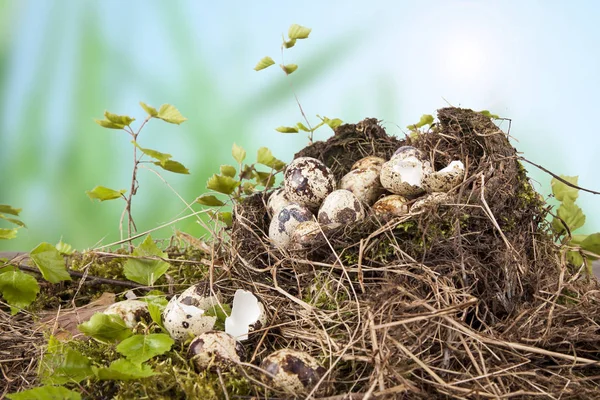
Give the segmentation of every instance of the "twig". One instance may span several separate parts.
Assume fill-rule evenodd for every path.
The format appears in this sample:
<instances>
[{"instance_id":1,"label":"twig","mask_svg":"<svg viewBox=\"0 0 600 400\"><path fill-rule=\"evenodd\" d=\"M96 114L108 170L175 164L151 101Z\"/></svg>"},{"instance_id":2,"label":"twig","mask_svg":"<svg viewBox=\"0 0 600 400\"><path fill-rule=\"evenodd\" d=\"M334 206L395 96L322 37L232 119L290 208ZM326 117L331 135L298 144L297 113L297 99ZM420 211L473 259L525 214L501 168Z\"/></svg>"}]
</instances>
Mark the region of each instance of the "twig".
<instances>
[{"instance_id":1,"label":"twig","mask_svg":"<svg viewBox=\"0 0 600 400\"><path fill-rule=\"evenodd\" d=\"M576 189L580 190L597 195L600 195L600 192L599 192L589 189L584 188L576 185L564 179L538 164L535 163L521 156L520 155L519 159L528 163L549 174L553 177L566 185Z\"/></svg>"}]
</instances>

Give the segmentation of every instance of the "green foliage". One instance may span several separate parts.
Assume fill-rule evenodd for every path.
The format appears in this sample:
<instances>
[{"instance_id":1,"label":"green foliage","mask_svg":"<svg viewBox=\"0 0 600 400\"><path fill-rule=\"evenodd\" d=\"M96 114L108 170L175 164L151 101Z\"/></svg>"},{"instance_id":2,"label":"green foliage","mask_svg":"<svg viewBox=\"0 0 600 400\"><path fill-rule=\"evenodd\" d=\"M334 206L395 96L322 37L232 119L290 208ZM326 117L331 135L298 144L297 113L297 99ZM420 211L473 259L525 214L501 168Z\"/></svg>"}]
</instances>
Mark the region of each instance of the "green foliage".
<instances>
[{"instance_id":1,"label":"green foliage","mask_svg":"<svg viewBox=\"0 0 600 400\"><path fill-rule=\"evenodd\" d=\"M297 24L292 24L289 29L288 32L288 37L292 40L301 39L307 39L311 31L311 29L306 27L301 26Z\"/></svg>"},{"instance_id":2,"label":"green foliage","mask_svg":"<svg viewBox=\"0 0 600 400\"><path fill-rule=\"evenodd\" d=\"M130 328L127 327L120 316L112 314L95 313L90 319L90 320L81 324L77 327L82 333L99 341L107 343L124 340L125 339L133 334Z\"/></svg>"},{"instance_id":3,"label":"green foliage","mask_svg":"<svg viewBox=\"0 0 600 400\"><path fill-rule=\"evenodd\" d=\"M483 115L492 119L501 119L498 115L494 114L493 114L488 110L483 110L478 112Z\"/></svg>"},{"instance_id":4,"label":"green foliage","mask_svg":"<svg viewBox=\"0 0 600 400\"><path fill-rule=\"evenodd\" d=\"M259 71L268 67L275 64L275 62L271 57L265 56L267 57L264 57L258 62L254 68L255 71Z\"/></svg>"},{"instance_id":5,"label":"green foliage","mask_svg":"<svg viewBox=\"0 0 600 400\"><path fill-rule=\"evenodd\" d=\"M241 147L234 143L232 147L232 156L240 165L245 159L246 155L246 151Z\"/></svg>"},{"instance_id":6,"label":"green foliage","mask_svg":"<svg viewBox=\"0 0 600 400\"><path fill-rule=\"evenodd\" d=\"M127 191L126 189L122 189L118 191L102 186L96 186L91 190L85 192L91 200L96 199L101 201L112 200L120 198L126 199L124 195Z\"/></svg>"},{"instance_id":7,"label":"green foliage","mask_svg":"<svg viewBox=\"0 0 600 400\"><path fill-rule=\"evenodd\" d=\"M236 188L240 185L240 181L228 176L218 174L214 174L208 181L206 186L208 190L212 190L216 192L228 195L233 193Z\"/></svg>"},{"instance_id":8,"label":"green foliage","mask_svg":"<svg viewBox=\"0 0 600 400\"><path fill-rule=\"evenodd\" d=\"M166 122L179 125L187 120L187 118L183 117L180 113L174 106L167 104L163 104L158 111L156 117Z\"/></svg>"},{"instance_id":9,"label":"green foliage","mask_svg":"<svg viewBox=\"0 0 600 400\"><path fill-rule=\"evenodd\" d=\"M73 349L67 344L60 341L53 336L50 337L46 351L40 364L39 376L42 382L47 385L58 385L75 382L79 382L92 375L91 365L90 360L79 352Z\"/></svg>"},{"instance_id":10,"label":"green foliage","mask_svg":"<svg viewBox=\"0 0 600 400\"><path fill-rule=\"evenodd\" d=\"M40 288L35 278L30 275L16 269L12 270L9 268L0 271L0 293L4 299L11 307L11 314L14 315L19 311L32 303L35 299L40 290Z\"/></svg>"},{"instance_id":11,"label":"green foliage","mask_svg":"<svg viewBox=\"0 0 600 400\"><path fill-rule=\"evenodd\" d=\"M25 227L25 224L20 220L16 218L9 217L5 214L16 216L20 215L21 209L17 209L7 205L0 204L0 218L10 223L19 227ZM16 236L19 228L13 228L9 229L5 228L0 228L0 240L5 240L14 239Z\"/></svg>"},{"instance_id":12,"label":"green foliage","mask_svg":"<svg viewBox=\"0 0 600 400\"><path fill-rule=\"evenodd\" d=\"M417 123L410 125L407 126L407 129L409 129L412 131L416 131L421 128L427 125L432 125L434 121L434 117L433 116L428 114L424 114Z\"/></svg>"},{"instance_id":13,"label":"green foliage","mask_svg":"<svg viewBox=\"0 0 600 400\"><path fill-rule=\"evenodd\" d=\"M202 195L196 199L196 202L203 205L210 206L222 206L226 204L213 195Z\"/></svg>"},{"instance_id":14,"label":"green foliage","mask_svg":"<svg viewBox=\"0 0 600 400\"><path fill-rule=\"evenodd\" d=\"M139 246L133 250L132 255L139 258L128 258L124 265L124 274L128 279L141 284L150 286L166 272L171 265L159 258L167 258L167 254L160 250L153 241L151 235L148 235L144 241Z\"/></svg>"},{"instance_id":15,"label":"green foliage","mask_svg":"<svg viewBox=\"0 0 600 400\"><path fill-rule=\"evenodd\" d=\"M66 263L63 257L56 248L54 245L43 242L30 252L30 257L42 274L43 278L52 283L57 283L61 281L70 281L71 278L66 268Z\"/></svg>"},{"instance_id":16,"label":"green foliage","mask_svg":"<svg viewBox=\"0 0 600 400\"><path fill-rule=\"evenodd\" d=\"M138 335L132 336L124 340L117 346L116 350L121 354L127 358L127 360L136 365L139 366L144 362L158 355L164 354L165 352L169 351L174 343L174 341L169 335L165 334L157 333L158 334Z\"/></svg>"},{"instance_id":17,"label":"green foliage","mask_svg":"<svg viewBox=\"0 0 600 400\"><path fill-rule=\"evenodd\" d=\"M61 386L51 386L47 385L11 394L6 395L7 399L14 400L81 400L81 395L78 393Z\"/></svg>"},{"instance_id":18,"label":"green foliage","mask_svg":"<svg viewBox=\"0 0 600 400\"><path fill-rule=\"evenodd\" d=\"M156 374L149 365L137 365L125 359L119 359L112 362L109 367L99 367L92 366L93 374L100 380L113 380L128 381L152 376Z\"/></svg>"},{"instance_id":19,"label":"green foliage","mask_svg":"<svg viewBox=\"0 0 600 400\"><path fill-rule=\"evenodd\" d=\"M216 318L214 330L225 330L225 319L231 315L231 306L228 304L218 304L206 310L205 311L204 315L217 317Z\"/></svg>"}]
</instances>

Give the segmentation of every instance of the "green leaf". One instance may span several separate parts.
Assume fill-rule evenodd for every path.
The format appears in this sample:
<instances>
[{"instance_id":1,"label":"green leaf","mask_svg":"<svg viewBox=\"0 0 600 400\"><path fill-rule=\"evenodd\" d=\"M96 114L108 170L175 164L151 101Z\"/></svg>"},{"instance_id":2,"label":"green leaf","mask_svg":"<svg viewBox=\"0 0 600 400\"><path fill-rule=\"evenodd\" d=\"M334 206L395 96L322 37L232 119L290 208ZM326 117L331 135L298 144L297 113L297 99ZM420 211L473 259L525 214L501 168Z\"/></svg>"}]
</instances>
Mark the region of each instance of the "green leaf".
<instances>
[{"instance_id":1,"label":"green leaf","mask_svg":"<svg viewBox=\"0 0 600 400\"><path fill-rule=\"evenodd\" d=\"M298 69L298 65L294 64L289 64L285 65L281 65L282 70L287 74L285 75L289 75L296 71Z\"/></svg>"},{"instance_id":2,"label":"green leaf","mask_svg":"<svg viewBox=\"0 0 600 400\"><path fill-rule=\"evenodd\" d=\"M275 130L281 133L298 133L299 129L298 127L280 126L281 127L277 127Z\"/></svg>"},{"instance_id":3,"label":"green leaf","mask_svg":"<svg viewBox=\"0 0 600 400\"><path fill-rule=\"evenodd\" d=\"M56 245L55 247L60 254L65 255L72 255L75 251L71 245L63 242L62 239Z\"/></svg>"},{"instance_id":4,"label":"green leaf","mask_svg":"<svg viewBox=\"0 0 600 400\"><path fill-rule=\"evenodd\" d=\"M234 143L232 147L232 155L235 160L240 164L243 162L246 156L246 151L241 147Z\"/></svg>"},{"instance_id":5,"label":"green leaf","mask_svg":"<svg viewBox=\"0 0 600 400\"><path fill-rule=\"evenodd\" d=\"M264 57L258 62L254 68L255 71L259 71L269 67L270 66L275 64L275 63L271 57L265 56L267 57Z\"/></svg>"},{"instance_id":6,"label":"green leaf","mask_svg":"<svg viewBox=\"0 0 600 400\"><path fill-rule=\"evenodd\" d=\"M3 219L13 224L17 225L21 227L26 227L24 223L18 219L6 217L4 214L0 214L0 219Z\"/></svg>"},{"instance_id":7,"label":"green leaf","mask_svg":"<svg viewBox=\"0 0 600 400\"><path fill-rule=\"evenodd\" d=\"M258 185L264 186L265 188L269 188L273 186L275 182L275 177L273 174L264 172L256 171L255 170L254 175Z\"/></svg>"},{"instance_id":8,"label":"green leaf","mask_svg":"<svg viewBox=\"0 0 600 400\"><path fill-rule=\"evenodd\" d=\"M254 193L256 185L250 182L244 182L242 186L243 193L247 195Z\"/></svg>"},{"instance_id":9,"label":"green leaf","mask_svg":"<svg viewBox=\"0 0 600 400\"><path fill-rule=\"evenodd\" d=\"M228 195L232 193L240 184L240 181L230 177L221 175L214 174L207 182L207 189L211 190Z\"/></svg>"},{"instance_id":10,"label":"green leaf","mask_svg":"<svg viewBox=\"0 0 600 400\"><path fill-rule=\"evenodd\" d=\"M223 223L228 227L232 227L232 213L230 212L218 212L210 211L208 215L213 219L214 219Z\"/></svg>"},{"instance_id":11,"label":"green leaf","mask_svg":"<svg viewBox=\"0 0 600 400\"><path fill-rule=\"evenodd\" d=\"M308 38L309 34L310 34L312 29L296 24L292 24L289 29L288 32L288 37L291 39L304 39Z\"/></svg>"},{"instance_id":12,"label":"green leaf","mask_svg":"<svg viewBox=\"0 0 600 400\"><path fill-rule=\"evenodd\" d=\"M240 173L240 180L247 180L252 178L254 170L255 170L254 165L249 165L245 164Z\"/></svg>"},{"instance_id":13,"label":"green leaf","mask_svg":"<svg viewBox=\"0 0 600 400\"><path fill-rule=\"evenodd\" d=\"M299 121L296 125L298 129L299 129L306 132L310 132L310 129L305 126L305 125L300 122ZM283 133L285 133L284 131Z\"/></svg>"},{"instance_id":14,"label":"green leaf","mask_svg":"<svg viewBox=\"0 0 600 400\"><path fill-rule=\"evenodd\" d=\"M111 200L125 197L123 195L128 191L125 189L118 191L102 186L97 186L90 191L86 191L86 193L90 199L97 199L101 201Z\"/></svg>"},{"instance_id":15,"label":"green leaf","mask_svg":"<svg viewBox=\"0 0 600 400\"><path fill-rule=\"evenodd\" d=\"M78 393L61 386L52 386L48 385L46 386L42 386L26 390L16 393L6 395L7 399L14 400L81 400L81 395Z\"/></svg>"},{"instance_id":16,"label":"green leaf","mask_svg":"<svg viewBox=\"0 0 600 400\"><path fill-rule=\"evenodd\" d=\"M227 176L233 178L235 177L236 171L235 167L234 167L230 165L221 165L220 168L221 175Z\"/></svg>"},{"instance_id":17,"label":"green leaf","mask_svg":"<svg viewBox=\"0 0 600 400\"><path fill-rule=\"evenodd\" d=\"M257 152L257 163L264 165L278 171L282 170L286 164L274 157L269 149L265 147L260 147Z\"/></svg>"},{"instance_id":18,"label":"green leaf","mask_svg":"<svg viewBox=\"0 0 600 400\"><path fill-rule=\"evenodd\" d=\"M577 251L567 251L566 256L567 262L575 267L580 267L584 262L584 260L581 254Z\"/></svg>"},{"instance_id":19,"label":"green leaf","mask_svg":"<svg viewBox=\"0 0 600 400\"><path fill-rule=\"evenodd\" d=\"M94 121L99 125L105 128L112 129L122 129L126 126L124 125L105 120L101 120L95 119Z\"/></svg>"},{"instance_id":20,"label":"green leaf","mask_svg":"<svg viewBox=\"0 0 600 400\"><path fill-rule=\"evenodd\" d=\"M221 305L216 305L206 310L204 315L217 317L216 318L214 330L225 330L225 319L231 315L231 307L227 304L223 304Z\"/></svg>"},{"instance_id":21,"label":"green leaf","mask_svg":"<svg viewBox=\"0 0 600 400\"><path fill-rule=\"evenodd\" d=\"M110 314L96 313L91 317L89 321L83 323L77 326L78 330L86 335L102 342L111 342L120 341L125 339L133 334L132 330L128 328L122 318L115 314Z\"/></svg>"},{"instance_id":22,"label":"green leaf","mask_svg":"<svg viewBox=\"0 0 600 400\"><path fill-rule=\"evenodd\" d=\"M90 360L79 352L73 349L66 344L59 341L52 336L48 344L48 348L42 360L40 370L40 379L45 384L59 385L68 383L79 382L93 375Z\"/></svg>"},{"instance_id":23,"label":"green leaf","mask_svg":"<svg viewBox=\"0 0 600 400\"><path fill-rule=\"evenodd\" d=\"M112 122L112 123L124 126L129 126L135 119L128 116L114 114L109 112L110 111L105 111L104 115L107 121Z\"/></svg>"},{"instance_id":24,"label":"green leaf","mask_svg":"<svg viewBox=\"0 0 600 400\"><path fill-rule=\"evenodd\" d=\"M586 251L596 254L600 257L600 233L595 233L587 236L581 243L581 248ZM593 259L597 259L597 257L591 256L589 257Z\"/></svg>"},{"instance_id":25,"label":"green leaf","mask_svg":"<svg viewBox=\"0 0 600 400\"><path fill-rule=\"evenodd\" d=\"M296 39L291 39L288 41L287 42L284 38L283 44L284 48L288 49L294 47L294 46L296 43Z\"/></svg>"},{"instance_id":26,"label":"green leaf","mask_svg":"<svg viewBox=\"0 0 600 400\"><path fill-rule=\"evenodd\" d=\"M116 350L134 364L139 365L151 358L169 351L174 343L174 341L168 334L156 333L158 334L139 335L135 335L128 338L121 342L116 348Z\"/></svg>"},{"instance_id":27,"label":"green leaf","mask_svg":"<svg viewBox=\"0 0 600 400\"><path fill-rule=\"evenodd\" d=\"M40 290L38 283L34 277L18 270L14 270L1 273L0 276L0 293L4 299L11 307L11 314L15 315L19 310L24 308L31 304L35 299Z\"/></svg>"},{"instance_id":28,"label":"green leaf","mask_svg":"<svg viewBox=\"0 0 600 400\"><path fill-rule=\"evenodd\" d=\"M92 370L99 380L117 380L126 381L149 377L155 375L155 373L149 365L137 365L125 359L119 359L112 362L108 368L103 367L103 368L92 367Z\"/></svg>"},{"instance_id":29,"label":"green leaf","mask_svg":"<svg viewBox=\"0 0 600 400\"><path fill-rule=\"evenodd\" d=\"M164 275L170 266L170 264L160 259L156 259L128 258L123 267L123 271L127 279L145 285L152 286L157 279ZM138 257L152 257L167 258L167 254L161 251L152 240L151 235L148 235L144 241L139 246L133 250L132 255Z\"/></svg>"},{"instance_id":30,"label":"green leaf","mask_svg":"<svg viewBox=\"0 0 600 400\"><path fill-rule=\"evenodd\" d=\"M162 320L162 313L164 309L164 307L158 306L160 305L150 303L149 305L148 303L148 310L151 317L152 321L162 328L164 331L165 329Z\"/></svg>"},{"instance_id":31,"label":"green leaf","mask_svg":"<svg viewBox=\"0 0 600 400\"><path fill-rule=\"evenodd\" d=\"M558 201L563 202L566 200L570 200L573 202L577 199L579 194L579 190L568 185L555 178L551 179L551 185L553 194ZM560 175L560 178L574 185L578 185L578 176L570 176Z\"/></svg>"},{"instance_id":32,"label":"green leaf","mask_svg":"<svg viewBox=\"0 0 600 400\"><path fill-rule=\"evenodd\" d=\"M17 236L18 228L10 229L0 228L0 240L8 240L13 239Z\"/></svg>"},{"instance_id":33,"label":"green leaf","mask_svg":"<svg viewBox=\"0 0 600 400\"><path fill-rule=\"evenodd\" d=\"M213 195L202 195L196 199L196 202L203 205L210 206L222 206L226 204Z\"/></svg>"},{"instance_id":34,"label":"green leaf","mask_svg":"<svg viewBox=\"0 0 600 400\"><path fill-rule=\"evenodd\" d=\"M5 213L10 214L16 216L18 216L22 210L22 209L19 208L19 209L14 208L9 205L0 204L0 213Z\"/></svg>"},{"instance_id":35,"label":"green leaf","mask_svg":"<svg viewBox=\"0 0 600 400\"><path fill-rule=\"evenodd\" d=\"M143 102L139 102L140 106L144 109L147 114L152 117L156 117L158 116L158 112L155 108L150 106Z\"/></svg>"},{"instance_id":36,"label":"green leaf","mask_svg":"<svg viewBox=\"0 0 600 400\"><path fill-rule=\"evenodd\" d=\"M174 160L167 160L163 162L154 162L154 164L160 167L165 170L176 173L183 174L189 174L189 170L182 164Z\"/></svg>"},{"instance_id":37,"label":"green leaf","mask_svg":"<svg viewBox=\"0 0 600 400\"><path fill-rule=\"evenodd\" d=\"M479 111L479 113L489 118L494 119L500 119L499 115L493 114L488 110L481 110L483 111Z\"/></svg>"},{"instance_id":38,"label":"green leaf","mask_svg":"<svg viewBox=\"0 0 600 400\"><path fill-rule=\"evenodd\" d=\"M422 127L426 125L430 125L433 123L434 119L432 115L425 114L423 115L422 115L418 123L411 125L407 126L408 129L417 129Z\"/></svg>"},{"instance_id":39,"label":"green leaf","mask_svg":"<svg viewBox=\"0 0 600 400\"><path fill-rule=\"evenodd\" d=\"M338 118L330 119L326 117L324 117L323 120L323 122L329 126L330 128L334 130L342 124L343 122L342 120Z\"/></svg>"},{"instance_id":40,"label":"green leaf","mask_svg":"<svg viewBox=\"0 0 600 400\"><path fill-rule=\"evenodd\" d=\"M565 197L565 201L562 202L557 211L558 217L563 220L568 227L571 233L584 225L586 218L580 207L575 204L571 199ZM552 221L552 226L555 232L559 234L564 233L565 229L562 223L559 219L555 218Z\"/></svg>"},{"instance_id":41,"label":"green leaf","mask_svg":"<svg viewBox=\"0 0 600 400\"><path fill-rule=\"evenodd\" d=\"M71 278L66 268L66 263L64 258L58 251L55 246L54 246L49 243L43 242L30 252L30 257L36 265L46 280L51 283L57 283L61 281L70 281Z\"/></svg>"},{"instance_id":42,"label":"green leaf","mask_svg":"<svg viewBox=\"0 0 600 400\"><path fill-rule=\"evenodd\" d=\"M145 154L161 162L165 162L170 159L172 155L167 153L163 153L152 149L142 148L136 141L132 141L133 144L140 150Z\"/></svg>"},{"instance_id":43,"label":"green leaf","mask_svg":"<svg viewBox=\"0 0 600 400\"><path fill-rule=\"evenodd\" d=\"M174 106L167 104L163 104L158 111L156 117L166 122L174 124L180 124L187 120L187 118L183 117L180 113Z\"/></svg>"}]
</instances>

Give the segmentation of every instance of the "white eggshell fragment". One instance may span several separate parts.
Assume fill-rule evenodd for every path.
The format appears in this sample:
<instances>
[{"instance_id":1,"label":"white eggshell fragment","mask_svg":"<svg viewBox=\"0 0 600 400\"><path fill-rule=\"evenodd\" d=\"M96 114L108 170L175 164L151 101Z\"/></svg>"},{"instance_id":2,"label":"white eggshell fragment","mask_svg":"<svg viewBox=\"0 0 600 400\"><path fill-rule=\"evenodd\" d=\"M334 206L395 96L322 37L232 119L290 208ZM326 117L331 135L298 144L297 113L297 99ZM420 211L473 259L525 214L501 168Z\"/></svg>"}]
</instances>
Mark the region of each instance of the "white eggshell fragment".
<instances>
[{"instance_id":1,"label":"white eggshell fragment","mask_svg":"<svg viewBox=\"0 0 600 400\"><path fill-rule=\"evenodd\" d=\"M374 214L385 218L389 218L406 215L409 211L409 206L406 204L410 201L408 199L402 196L398 195L390 195L384 197L380 199L372 206L372 210Z\"/></svg>"},{"instance_id":2,"label":"white eggshell fragment","mask_svg":"<svg viewBox=\"0 0 600 400\"><path fill-rule=\"evenodd\" d=\"M367 156L357 161L352 165L351 170L358 169L371 168L375 168L379 170L381 169L381 167L385 161L383 158L375 156Z\"/></svg>"},{"instance_id":3,"label":"white eggshell fragment","mask_svg":"<svg viewBox=\"0 0 600 400\"><path fill-rule=\"evenodd\" d=\"M138 300L129 299L112 304L104 310L103 314L112 314L117 315L122 318L128 328L134 328L138 322L144 319L151 322L151 318L148 309L148 303Z\"/></svg>"},{"instance_id":4,"label":"white eggshell fragment","mask_svg":"<svg viewBox=\"0 0 600 400\"><path fill-rule=\"evenodd\" d=\"M290 204L290 205L283 207L277 215L271 221L269 229L269 237L275 246L282 248L285 248L289 243L291 234L299 223L306 221L313 220L314 216L308 208L297 204Z\"/></svg>"},{"instance_id":5,"label":"white eggshell fragment","mask_svg":"<svg viewBox=\"0 0 600 400\"><path fill-rule=\"evenodd\" d=\"M269 197L267 204L267 210L271 218L277 215L282 208L292 203L287 198L283 187L275 190Z\"/></svg>"},{"instance_id":6,"label":"white eggshell fragment","mask_svg":"<svg viewBox=\"0 0 600 400\"><path fill-rule=\"evenodd\" d=\"M423 178L427 175L433 172L432 168L429 161L420 159L411 155L406 157L401 153L392 158L382 166L380 178L383 187L393 193L403 196L413 198L421 194L425 191L423 187Z\"/></svg>"},{"instance_id":7,"label":"white eggshell fragment","mask_svg":"<svg viewBox=\"0 0 600 400\"><path fill-rule=\"evenodd\" d=\"M299 157L291 162L286 168L284 176L284 187L286 196L290 201L307 207L313 209L317 209L326 196L335 189L336 184L334 176L324 163L314 158L308 157Z\"/></svg>"},{"instance_id":8,"label":"white eggshell fragment","mask_svg":"<svg viewBox=\"0 0 600 400\"><path fill-rule=\"evenodd\" d=\"M448 166L436 172L426 175L423 180L423 186L427 192L446 192L459 184L463 178L465 171L464 164L460 161L452 161Z\"/></svg>"},{"instance_id":9,"label":"white eggshell fragment","mask_svg":"<svg viewBox=\"0 0 600 400\"><path fill-rule=\"evenodd\" d=\"M304 393L313 388L326 371L318 362L315 358L306 353L289 349L283 349L274 352L264 358L261 364L261 368L270 374L269 380L275 386L290 393Z\"/></svg>"},{"instance_id":10,"label":"white eggshell fragment","mask_svg":"<svg viewBox=\"0 0 600 400\"><path fill-rule=\"evenodd\" d=\"M365 211L360 201L350 190L341 189L331 192L324 201L318 213L318 222L325 225L334 223L347 224L362 220L365 216Z\"/></svg>"},{"instance_id":11,"label":"white eggshell fragment","mask_svg":"<svg viewBox=\"0 0 600 400\"><path fill-rule=\"evenodd\" d=\"M447 204L452 202L452 197L446 193L440 192L435 192L426 195L414 202L410 209L411 214L412 213L424 211L426 208L430 208L438 205Z\"/></svg>"},{"instance_id":12,"label":"white eggshell fragment","mask_svg":"<svg viewBox=\"0 0 600 400\"><path fill-rule=\"evenodd\" d=\"M203 371L207 369L225 368L241 362L241 359L244 355L244 350L241 344L234 339L231 335L221 331L210 331L199 335L190 343L188 350L188 357L191 359L198 371Z\"/></svg>"},{"instance_id":13,"label":"white eggshell fragment","mask_svg":"<svg viewBox=\"0 0 600 400\"><path fill-rule=\"evenodd\" d=\"M342 178L340 182L340 189L345 189L350 191L362 202L369 205L373 204L385 191L380 181L380 168L369 167L365 168L353 169Z\"/></svg>"},{"instance_id":14,"label":"white eggshell fragment","mask_svg":"<svg viewBox=\"0 0 600 400\"><path fill-rule=\"evenodd\" d=\"M248 339L248 333L254 330L259 329L266 325L266 313L264 307L251 292L240 289L235 292L232 308L231 315L225 319L225 332L239 341L243 341Z\"/></svg>"}]
</instances>

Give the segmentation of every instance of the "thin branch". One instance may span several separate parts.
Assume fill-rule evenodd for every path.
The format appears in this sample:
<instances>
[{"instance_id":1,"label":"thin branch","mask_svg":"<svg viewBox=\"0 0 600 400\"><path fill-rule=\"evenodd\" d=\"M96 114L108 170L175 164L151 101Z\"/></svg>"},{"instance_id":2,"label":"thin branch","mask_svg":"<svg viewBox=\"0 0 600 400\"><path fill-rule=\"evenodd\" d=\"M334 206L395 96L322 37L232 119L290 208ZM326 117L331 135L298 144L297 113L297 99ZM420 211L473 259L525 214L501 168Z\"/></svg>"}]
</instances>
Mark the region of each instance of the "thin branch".
<instances>
[{"instance_id":1,"label":"thin branch","mask_svg":"<svg viewBox=\"0 0 600 400\"><path fill-rule=\"evenodd\" d=\"M519 159L528 163L547 173L556 179L570 187L584 191L590 193L597 195L600 195L600 192L578 186L564 179L545 168L540 165L533 162L521 156L520 155Z\"/></svg>"}]
</instances>

